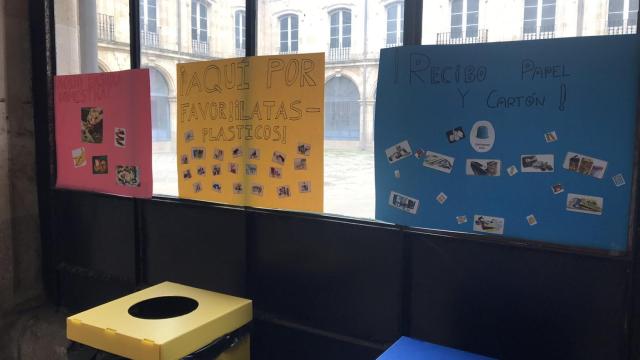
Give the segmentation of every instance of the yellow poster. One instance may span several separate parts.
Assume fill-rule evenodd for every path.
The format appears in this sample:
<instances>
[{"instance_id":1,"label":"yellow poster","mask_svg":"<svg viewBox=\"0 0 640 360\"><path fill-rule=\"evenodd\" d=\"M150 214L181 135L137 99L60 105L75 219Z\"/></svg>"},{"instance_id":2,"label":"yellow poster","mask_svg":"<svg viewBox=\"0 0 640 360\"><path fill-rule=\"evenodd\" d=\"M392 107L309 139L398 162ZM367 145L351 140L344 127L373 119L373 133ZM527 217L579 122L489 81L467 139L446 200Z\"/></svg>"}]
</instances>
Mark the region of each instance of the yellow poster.
<instances>
[{"instance_id":1,"label":"yellow poster","mask_svg":"<svg viewBox=\"0 0 640 360\"><path fill-rule=\"evenodd\" d=\"M322 53L252 57L178 64L178 99L177 154L180 197L246 206L319 212L323 211L323 157L324 57Z\"/></svg>"}]
</instances>

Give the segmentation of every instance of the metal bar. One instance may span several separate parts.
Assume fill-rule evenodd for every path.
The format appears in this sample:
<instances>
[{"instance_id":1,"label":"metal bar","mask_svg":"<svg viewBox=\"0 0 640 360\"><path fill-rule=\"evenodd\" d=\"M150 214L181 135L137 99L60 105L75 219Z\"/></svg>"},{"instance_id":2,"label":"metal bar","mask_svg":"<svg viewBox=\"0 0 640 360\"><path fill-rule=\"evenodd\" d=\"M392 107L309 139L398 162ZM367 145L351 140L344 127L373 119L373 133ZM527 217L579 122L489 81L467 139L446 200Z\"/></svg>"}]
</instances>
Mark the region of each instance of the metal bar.
<instances>
[{"instance_id":1,"label":"metal bar","mask_svg":"<svg viewBox=\"0 0 640 360\"><path fill-rule=\"evenodd\" d=\"M405 0L404 11L404 22L403 45L420 45L422 37L422 18L423 0Z\"/></svg>"},{"instance_id":2,"label":"metal bar","mask_svg":"<svg viewBox=\"0 0 640 360\"><path fill-rule=\"evenodd\" d=\"M257 55L257 28L258 24L257 22L258 0L246 0L245 6L246 6L245 14L246 32L246 38L245 42L246 50L245 56L253 56Z\"/></svg>"},{"instance_id":3,"label":"metal bar","mask_svg":"<svg viewBox=\"0 0 640 360\"><path fill-rule=\"evenodd\" d=\"M141 67L141 60L140 27L140 0L129 0L129 15L130 47L130 59L131 69L137 69Z\"/></svg>"}]
</instances>

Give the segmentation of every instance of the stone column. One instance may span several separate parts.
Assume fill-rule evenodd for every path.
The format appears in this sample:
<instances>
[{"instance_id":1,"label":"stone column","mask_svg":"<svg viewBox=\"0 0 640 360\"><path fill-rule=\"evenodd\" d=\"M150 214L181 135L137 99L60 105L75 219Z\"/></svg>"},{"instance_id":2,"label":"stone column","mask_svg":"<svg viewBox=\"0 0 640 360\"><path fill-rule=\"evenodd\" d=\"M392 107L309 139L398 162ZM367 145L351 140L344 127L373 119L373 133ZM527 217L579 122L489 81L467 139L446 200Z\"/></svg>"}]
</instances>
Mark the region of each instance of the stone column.
<instances>
[{"instance_id":1,"label":"stone column","mask_svg":"<svg viewBox=\"0 0 640 360\"><path fill-rule=\"evenodd\" d=\"M81 68L81 73L91 73L98 72L97 51L97 17L96 0L80 0L78 4L79 26Z\"/></svg>"}]
</instances>

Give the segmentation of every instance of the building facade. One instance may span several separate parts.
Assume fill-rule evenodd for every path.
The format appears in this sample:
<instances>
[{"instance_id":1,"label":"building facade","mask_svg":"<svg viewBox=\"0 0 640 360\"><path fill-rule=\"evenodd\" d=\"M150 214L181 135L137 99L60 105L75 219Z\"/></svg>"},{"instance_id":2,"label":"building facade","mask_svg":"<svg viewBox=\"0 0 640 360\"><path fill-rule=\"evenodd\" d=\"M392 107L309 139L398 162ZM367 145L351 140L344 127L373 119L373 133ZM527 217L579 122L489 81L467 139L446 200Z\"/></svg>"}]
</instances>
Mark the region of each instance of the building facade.
<instances>
[{"instance_id":1,"label":"building facade","mask_svg":"<svg viewBox=\"0 0 640 360\"><path fill-rule=\"evenodd\" d=\"M257 55L317 52L326 53L325 94L325 138L327 147L371 148L373 143L374 110L380 48L402 46L405 2L396 0L320 0L306 1L284 0L258 0ZM140 33L142 45L142 66L151 69L151 86L154 152L171 152L175 151L176 101L176 63L245 56L246 18L244 0L140 0ZM423 0L423 44L456 44L615 34L635 33L639 0ZM64 58L80 58L82 53L79 43L85 18L78 8L78 1L95 1L98 65L100 71L116 71L130 68L129 41L128 0L58 0L56 4L56 31L58 50L78 55ZM58 65L59 73L77 73L80 65L75 60Z\"/></svg>"}]
</instances>

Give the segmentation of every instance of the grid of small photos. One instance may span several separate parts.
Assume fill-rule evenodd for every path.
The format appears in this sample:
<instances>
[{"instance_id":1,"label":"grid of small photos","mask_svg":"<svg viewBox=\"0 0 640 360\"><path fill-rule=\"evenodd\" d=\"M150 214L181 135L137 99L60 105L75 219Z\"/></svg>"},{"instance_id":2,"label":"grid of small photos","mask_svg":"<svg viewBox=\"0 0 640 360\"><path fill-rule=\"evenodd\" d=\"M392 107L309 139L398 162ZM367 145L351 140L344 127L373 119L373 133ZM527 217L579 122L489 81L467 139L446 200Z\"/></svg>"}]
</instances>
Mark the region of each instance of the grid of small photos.
<instances>
[{"instance_id":1,"label":"grid of small photos","mask_svg":"<svg viewBox=\"0 0 640 360\"><path fill-rule=\"evenodd\" d=\"M424 167L451 175L455 161L453 157L429 150L417 149L414 153L407 139L386 149L385 156L390 164L406 159L410 159L412 155L421 162ZM491 149L495 140L493 125L487 121L477 121L470 131L471 136L467 136L462 126L446 131L445 136L450 144L469 138L470 145L477 153L484 153ZM575 152L567 152L562 163L563 170L599 179L604 178L608 162L591 156ZM521 154L519 166L509 165L506 169L506 174L511 177L519 173L553 173L556 169L554 154ZM604 208L604 198L595 195L571 193L566 191L565 210L578 213L593 215L602 215ZM464 163L466 176L500 177L503 163L500 159L468 158ZM505 226L505 218L481 214L473 214L473 231L503 235ZM391 190L387 205L413 215L418 213L420 200ZM563 183L553 183L549 190L550 196L560 196L565 190ZM560 140L556 131L544 133L544 140L549 144ZM620 187L626 184L623 173L612 176L613 186ZM534 213L529 215L523 220L530 226L539 225ZM441 191L434 199L441 205L445 204L448 195ZM459 214L455 220L458 225L466 224L469 220L466 214ZM401 178L400 170L394 170L395 179Z\"/></svg>"},{"instance_id":2,"label":"grid of small photos","mask_svg":"<svg viewBox=\"0 0 640 360\"><path fill-rule=\"evenodd\" d=\"M183 181L190 182L194 193L198 194L207 191L216 194L221 194L228 192L239 195L246 194L262 197L266 191L264 185L257 181L251 181L257 177L260 171L265 171L271 179L284 181L286 177L287 167L292 166L292 171L305 172L308 168L308 159L311 154L311 145L306 143L297 143L296 152L291 157L283 151L276 150L265 156L259 147L248 147L246 154L242 146L234 146L227 153L223 148L216 147L209 149L211 154L207 156L207 149L203 146L195 146L190 148L190 154L180 154L180 164L184 166L180 175ZM293 192L289 184L283 183L276 186L274 190L278 199L291 198ZM311 181L304 180L297 183L297 191L301 194L311 193ZM231 183L231 189L227 189L222 180L224 173L238 178ZM193 141L193 130L185 132L185 143ZM245 189L246 183L250 189ZM207 177L211 181L206 181Z\"/></svg>"},{"instance_id":3,"label":"grid of small photos","mask_svg":"<svg viewBox=\"0 0 640 360\"><path fill-rule=\"evenodd\" d=\"M105 139L105 122L108 124L104 117L104 110L100 107L82 107L80 113L80 138L82 143L93 144L103 144ZM72 149L71 154L72 160L75 168L81 168L87 165L87 159L91 159L92 174L96 176L109 175L109 157L105 152L91 153L83 146L76 148ZM115 181L117 185L136 187L140 187L140 170L138 166L123 164L117 164L115 167ZM113 127L114 144L117 149L123 149L127 147L127 130L124 128Z\"/></svg>"}]
</instances>

